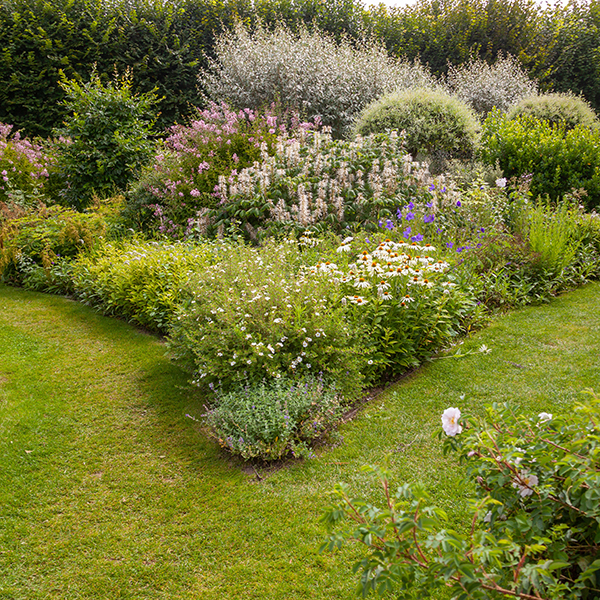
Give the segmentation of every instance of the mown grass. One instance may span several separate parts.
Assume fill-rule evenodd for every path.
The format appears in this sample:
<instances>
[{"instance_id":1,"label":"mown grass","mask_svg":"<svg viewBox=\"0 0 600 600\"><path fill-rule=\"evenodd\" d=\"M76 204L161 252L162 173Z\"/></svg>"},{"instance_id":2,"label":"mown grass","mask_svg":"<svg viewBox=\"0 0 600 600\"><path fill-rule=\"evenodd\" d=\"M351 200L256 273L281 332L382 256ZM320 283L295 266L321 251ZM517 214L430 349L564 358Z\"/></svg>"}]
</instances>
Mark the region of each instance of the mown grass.
<instances>
[{"instance_id":1,"label":"mown grass","mask_svg":"<svg viewBox=\"0 0 600 600\"><path fill-rule=\"evenodd\" d=\"M464 514L464 498L459 483L462 473L452 457L442 458L436 436L442 410L450 405L481 414L485 403L507 401L526 414L568 411L581 389L600 386L600 285L593 284L557 299L548 305L521 310L502 317L464 343L462 353L485 344L493 351L451 359L452 350L389 388L340 428L335 448L320 448L316 459L288 464L279 469L252 468L230 459L200 433L199 425L184 415L201 416L204 399L186 385L187 375L169 361L159 340L119 321L107 319L70 300L0 286L0 598L5 600L125 598L130 599L337 599L354 597L355 582L349 568L358 551L355 547L333 555L316 552L325 534L319 520L330 489L339 481L349 482L357 494L376 495L377 484L359 470L366 462L382 462L388 453L398 482L422 480L458 524Z\"/></svg>"}]
</instances>

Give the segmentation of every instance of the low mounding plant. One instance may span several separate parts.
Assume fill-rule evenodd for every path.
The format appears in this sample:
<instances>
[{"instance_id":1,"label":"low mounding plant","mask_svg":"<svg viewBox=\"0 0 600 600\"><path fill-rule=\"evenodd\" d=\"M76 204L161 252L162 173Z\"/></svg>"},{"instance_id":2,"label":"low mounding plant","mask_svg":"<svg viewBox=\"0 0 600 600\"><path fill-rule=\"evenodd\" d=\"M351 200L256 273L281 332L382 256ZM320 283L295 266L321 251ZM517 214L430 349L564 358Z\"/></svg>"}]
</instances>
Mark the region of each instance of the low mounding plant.
<instances>
[{"instance_id":1,"label":"low mounding plant","mask_svg":"<svg viewBox=\"0 0 600 600\"><path fill-rule=\"evenodd\" d=\"M405 152L403 139L395 132L357 139L353 141L333 140L328 133L310 132L304 136L297 136L291 139L280 137L276 146L274 156L265 158L261 163L240 171L220 186L221 203L206 215L208 220L197 223L203 233L230 227L232 223L238 223L249 238L258 239L268 234L294 231L332 229L339 232L392 216L400 205L425 194L422 182L428 179L427 167L414 162Z\"/></svg>"},{"instance_id":2,"label":"low mounding plant","mask_svg":"<svg viewBox=\"0 0 600 600\"><path fill-rule=\"evenodd\" d=\"M600 595L600 422L600 399L593 395L566 415L556 416L544 412L533 418L515 415L508 407L493 405L484 421L461 417L459 408L448 408L441 417L445 434L444 451L455 451L467 469L466 488L476 492L471 505L472 519L469 532L448 529L446 513L434 506L422 486L405 484L392 492L388 470L375 467L367 468L382 479L384 494L383 507L352 498L348 486L343 484L336 487L333 505L328 509L324 520L333 532L323 548L335 549L348 540L357 540L366 546L367 553L354 569L360 573L359 587L364 596L373 591L383 595L389 592L429 595L435 588L448 587L454 598L519 598L523 600L592 600Z\"/></svg>"},{"instance_id":3,"label":"low mounding plant","mask_svg":"<svg viewBox=\"0 0 600 600\"><path fill-rule=\"evenodd\" d=\"M209 109L199 110L189 126L177 125L172 127L162 149L155 158L154 163L144 170L141 178L129 195L129 205L126 212L128 218L145 227L151 226L160 233L177 238L189 235L195 221L202 210L217 205L220 198L219 190L239 171L273 154L278 135L286 137L289 129L292 133L312 128L310 124L300 122L294 114L278 115L274 107L257 113L249 109L233 111L225 104L212 104Z\"/></svg>"},{"instance_id":4,"label":"low mounding plant","mask_svg":"<svg viewBox=\"0 0 600 600\"><path fill-rule=\"evenodd\" d=\"M49 176L48 168L51 168L52 158L41 144L22 138L18 131L11 134L12 125L0 123L0 203L9 204L16 204L24 208L29 205L37 203L41 198L43 187Z\"/></svg>"},{"instance_id":5,"label":"low mounding plant","mask_svg":"<svg viewBox=\"0 0 600 600\"><path fill-rule=\"evenodd\" d=\"M49 207L42 205L36 210L18 218L4 221L0 225L0 275L3 281L35 289L53 291L66 291L70 289L70 280L63 268L67 266L68 262L84 251L91 249L99 238L110 233L117 223L116 213L121 207L121 199L117 198L93 211L86 213L80 213L72 209L56 205Z\"/></svg>"},{"instance_id":6,"label":"low mounding plant","mask_svg":"<svg viewBox=\"0 0 600 600\"><path fill-rule=\"evenodd\" d=\"M309 376L300 380L283 377L269 384L261 383L224 394L216 390L215 405L204 415L212 435L223 448L246 459L278 460L290 454L295 457L312 457L308 444L321 437L337 424L341 416L340 393L323 383L322 378Z\"/></svg>"},{"instance_id":7,"label":"low mounding plant","mask_svg":"<svg viewBox=\"0 0 600 600\"><path fill-rule=\"evenodd\" d=\"M343 134L350 126L354 117L369 103L384 93L399 89L435 86L433 77L421 65L390 57L383 46L373 41L366 40L357 44L344 39L338 43L328 35L317 30L301 29L296 35L280 23L272 32L259 25L252 34L240 23L232 32L224 34L216 43L216 59L211 62L211 69L201 74L202 82L212 99L219 102L226 101L238 108L248 107L256 110L277 101L285 108L292 109L309 118L320 117L324 125L331 126L336 137Z\"/></svg>"},{"instance_id":8,"label":"low mounding plant","mask_svg":"<svg viewBox=\"0 0 600 600\"><path fill-rule=\"evenodd\" d=\"M263 381L269 383L286 375L295 379L322 372L325 381L336 385L342 393L350 397L361 389L364 377L362 373L367 361L361 341L362 334L346 317L339 287L324 273L314 276L302 267L302 254L295 239L280 243L270 242L259 248L233 245L219 263L191 276L185 288L184 302L176 314L170 333L170 345L176 357L193 372L193 383L205 387L210 384L218 385L226 392L236 389L241 384L255 385Z\"/></svg>"},{"instance_id":9,"label":"low mounding plant","mask_svg":"<svg viewBox=\"0 0 600 600\"><path fill-rule=\"evenodd\" d=\"M223 245L211 243L167 243L149 242L135 238L125 240L100 242L90 251L80 256L70 265L71 291L80 301L99 309L106 314L124 317L152 330L166 333L176 310L182 299L182 289L193 273L212 263Z\"/></svg>"},{"instance_id":10,"label":"low mounding plant","mask_svg":"<svg viewBox=\"0 0 600 600\"><path fill-rule=\"evenodd\" d=\"M600 204L600 129L578 125L568 130L564 124L555 124L529 116L518 117L512 120L494 110L485 121L483 131L480 153L483 160L489 164L498 164L507 178L530 175L530 191L534 197L547 195L553 200L561 198L575 190L583 190L582 201L590 210Z\"/></svg>"},{"instance_id":11,"label":"low mounding plant","mask_svg":"<svg viewBox=\"0 0 600 600\"><path fill-rule=\"evenodd\" d=\"M105 198L125 189L138 172L152 157L154 144L150 138L155 115L152 110L157 100L153 92L137 96L131 92L132 81L128 73L104 86L97 73L93 71L90 81L82 84L76 80L63 79L61 85L67 95L65 105L70 115L55 133L59 138L56 148L56 169L64 188L59 192L61 202L78 209L89 207L94 197Z\"/></svg>"},{"instance_id":12,"label":"low mounding plant","mask_svg":"<svg viewBox=\"0 0 600 600\"><path fill-rule=\"evenodd\" d=\"M531 80L517 59L509 55L499 58L492 66L483 60L472 60L459 66L450 66L445 81L448 91L463 101L484 118L494 107L504 112L524 98L535 96L537 92L537 84Z\"/></svg>"},{"instance_id":13,"label":"low mounding plant","mask_svg":"<svg viewBox=\"0 0 600 600\"><path fill-rule=\"evenodd\" d=\"M449 158L470 157L473 153L478 136L479 124L477 117L464 102L443 92L426 89L415 89L402 92L395 92L384 96L371 104L360 114L355 125L355 131L362 136L391 130L404 131L408 151L414 158L420 153L428 155L442 154Z\"/></svg>"},{"instance_id":14,"label":"low mounding plant","mask_svg":"<svg viewBox=\"0 0 600 600\"><path fill-rule=\"evenodd\" d=\"M563 125L568 130L578 126L599 128L600 124L598 117L588 102L582 98L571 94L562 94L556 93L522 98L508 113L508 119L515 119L526 116L530 116L557 125Z\"/></svg>"}]
</instances>

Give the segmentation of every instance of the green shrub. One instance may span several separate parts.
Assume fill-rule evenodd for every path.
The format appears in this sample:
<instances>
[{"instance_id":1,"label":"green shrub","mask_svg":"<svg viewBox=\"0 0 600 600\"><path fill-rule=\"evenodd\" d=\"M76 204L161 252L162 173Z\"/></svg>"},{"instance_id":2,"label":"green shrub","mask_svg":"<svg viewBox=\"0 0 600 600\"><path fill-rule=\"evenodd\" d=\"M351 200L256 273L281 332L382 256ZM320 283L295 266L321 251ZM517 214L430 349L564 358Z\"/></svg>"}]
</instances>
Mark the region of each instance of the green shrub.
<instances>
[{"instance_id":1,"label":"green shrub","mask_svg":"<svg viewBox=\"0 0 600 600\"><path fill-rule=\"evenodd\" d=\"M479 126L476 115L465 103L443 92L424 89L417 89L403 92L394 93L384 96L367 107L360 115L355 125L355 132L363 136L390 130L405 131L407 148L414 158L418 154L434 155L441 153L449 157L471 157L475 148Z\"/></svg>"},{"instance_id":2,"label":"green shrub","mask_svg":"<svg viewBox=\"0 0 600 600\"><path fill-rule=\"evenodd\" d=\"M59 206L47 207L43 205L38 209L18 218L0 222L0 272L3 281L17 284L36 289L51 289L56 286L69 288L69 280L56 280L55 273L62 273L65 264L86 250L91 249L98 240L109 233L117 226L117 214L122 205L122 198L117 198L92 212L80 213L72 209Z\"/></svg>"},{"instance_id":3,"label":"green shrub","mask_svg":"<svg viewBox=\"0 0 600 600\"><path fill-rule=\"evenodd\" d=\"M317 377L308 376L300 381L283 377L268 384L261 383L224 394L217 391L215 406L204 415L212 434L223 448L246 459L278 460L290 454L295 457L311 457L310 442L321 437L337 424L341 416L340 394Z\"/></svg>"},{"instance_id":4,"label":"green shrub","mask_svg":"<svg viewBox=\"0 0 600 600\"><path fill-rule=\"evenodd\" d=\"M382 479L385 495L381 506L349 497L349 487L343 484L336 487L334 504L327 510L325 521L333 532L324 547L335 549L348 540L355 540L365 545L365 554L354 570L360 574L359 589L365 596L369 591L403 593L408 589L415 594L428 595L437 588L448 588L454 598L545 598L556 600L597 598L600 585L600 477L597 466L600 460L600 399L592 394L590 399L562 415L556 416L543 412L534 418L515 415L509 407L493 405L483 421L463 417L459 408L448 408L441 417L446 438L443 451L455 451L467 470L465 490L474 490L475 496L471 504L472 521L468 532L449 529L446 513L434 506L422 486L405 484L392 491L387 470L376 467L368 468Z\"/></svg>"},{"instance_id":5,"label":"green shrub","mask_svg":"<svg viewBox=\"0 0 600 600\"><path fill-rule=\"evenodd\" d=\"M472 60L457 66L450 66L445 81L446 86L450 93L466 103L483 118L495 107L504 112L523 98L536 95L537 89L536 83L530 79L520 62L511 55L497 59L492 65L483 60Z\"/></svg>"},{"instance_id":6,"label":"green shrub","mask_svg":"<svg viewBox=\"0 0 600 600\"><path fill-rule=\"evenodd\" d=\"M397 89L434 86L434 79L418 62L411 64L401 59L391 58L379 42L364 40L358 43L345 38L338 42L331 36L317 29L309 30L302 27L296 34L280 23L272 31L260 26L252 33L239 23L232 32L224 34L216 43L216 59L210 62L212 69L202 73L201 79L213 100L227 102L238 108L258 109L275 101L310 118L319 117L324 125L332 127L335 136L340 136L348 130L356 114L381 94Z\"/></svg>"},{"instance_id":7,"label":"green shrub","mask_svg":"<svg viewBox=\"0 0 600 600\"><path fill-rule=\"evenodd\" d=\"M362 373L368 358L364 353L360 333L346 318L340 290L324 273L317 276L307 276L297 242L291 240L280 243L270 242L259 248L233 246L219 263L193 275L185 287L186 300L176 315L170 334L170 345L176 357L194 373L194 381L197 385L220 384L225 392L247 383L253 385L287 376L297 379L321 371L325 380L337 386L342 393L351 397L362 388L364 377Z\"/></svg>"},{"instance_id":8,"label":"green shrub","mask_svg":"<svg viewBox=\"0 0 600 600\"><path fill-rule=\"evenodd\" d=\"M585 100L572 94L560 94L556 93L529 97L524 98L514 105L508 113L508 119L530 116L557 125L563 124L568 131L577 126L583 126L596 128L600 126L600 122L595 112Z\"/></svg>"},{"instance_id":9,"label":"green shrub","mask_svg":"<svg viewBox=\"0 0 600 600\"><path fill-rule=\"evenodd\" d=\"M547 195L554 200L565 196L575 190L583 190L582 200L589 210L600 205L600 130L582 126L567 130L564 125L553 125L546 121L541 121L532 117L522 117L511 120L497 112L492 112L485 121L480 151L482 159L490 165L498 164L507 178L530 175L530 190L534 197Z\"/></svg>"},{"instance_id":10,"label":"green shrub","mask_svg":"<svg viewBox=\"0 0 600 600\"><path fill-rule=\"evenodd\" d=\"M166 333L176 311L182 300L182 288L186 285L192 274L207 267L219 253L220 244L194 244L149 242L135 238L113 242L106 241L96 245L92 251L84 254L72 263L70 276L73 293L79 300L100 310L106 314L126 318L152 330Z\"/></svg>"},{"instance_id":11,"label":"green shrub","mask_svg":"<svg viewBox=\"0 0 600 600\"><path fill-rule=\"evenodd\" d=\"M93 72L89 83L82 84L77 81L63 79L62 85L67 94L66 105L71 114L66 120L64 126L55 132L61 137L57 143L56 169L63 182L63 188L60 193L61 201L78 209L88 207L94 197L107 197L124 190L137 172L152 156L154 145L150 138L154 116L151 110L157 98L152 93L136 97L131 90L131 77L126 75L104 86L97 73Z\"/></svg>"}]
</instances>

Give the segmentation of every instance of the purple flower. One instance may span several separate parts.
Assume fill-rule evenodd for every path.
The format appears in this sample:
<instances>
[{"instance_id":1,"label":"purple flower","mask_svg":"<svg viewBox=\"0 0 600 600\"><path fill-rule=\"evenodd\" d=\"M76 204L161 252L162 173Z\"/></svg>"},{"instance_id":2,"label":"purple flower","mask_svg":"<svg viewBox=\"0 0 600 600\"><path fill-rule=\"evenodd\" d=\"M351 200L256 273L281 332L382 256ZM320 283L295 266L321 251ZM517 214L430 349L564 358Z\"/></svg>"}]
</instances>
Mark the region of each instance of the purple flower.
<instances>
[{"instance_id":1,"label":"purple flower","mask_svg":"<svg viewBox=\"0 0 600 600\"><path fill-rule=\"evenodd\" d=\"M447 248L450 249L454 246L453 242L447 242L446 245Z\"/></svg>"},{"instance_id":2,"label":"purple flower","mask_svg":"<svg viewBox=\"0 0 600 600\"><path fill-rule=\"evenodd\" d=\"M464 248L462 247L458 247L456 250L457 254L458 253L462 252Z\"/></svg>"},{"instance_id":3,"label":"purple flower","mask_svg":"<svg viewBox=\"0 0 600 600\"><path fill-rule=\"evenodd\" d=\"M383 227L383 222L380 220L379 219L378 225L379 227Z\"/></svg>"},{"instance_id":4,"label":"purple flower","mask_svg":"<svg viewBox=\"0 0 600 600\"><path fill-rule=\"evenodd\" d=\"M411 227L409 226L404 230L403 234L402 234L404 238L408 238L410 236L411 232Z\"/></svg>"},{"instance_id":5,"label":"purple flower","mask_svg":"<svg viewBox=\"0 0 600 600\"><path fill-rule=\"evenodd\" d=\"M434 191L435 189L435 185L433 184L432 183L429 187L429 191Z\"/></svg>"},{"instance_id":6,"label":"purple flower","mask_svg":"<svg viewBox=\"0 0 600 600\"><path fill-rule=\"evenodd\" d=\"M415 216L414 213L410 212L408 214L407 212L406 219L408 221L414 219Z\"/></svg>"},{"instance_id":7,"label":"purple flower","mask_svg":"<svg viewBox=\"0 0 600 600\"><path fill-rule=\"evenodd\" d=\"M402 220L402 214L400 208L398 208L396 214L396 215L398 219L398 220Z\"/></svg>"},{"instance_id":8,"label":"purple flower","mask_svg":"<svg viewBox=\"0 0 600 600\"><path fill-rule=\"evenodd\" d=\"M430 215L425 215L423 221L424 219L424 223L431 223L434 221L435 217L436 216L432 214Z\"/></svg>"},{"instance_id":9,"label":"purple flower","mask_svg":"<svg viewBox=\"0 0 600 600\"><path fill-rule=\"evenodd\" d=\"M434 205L433 204L432 202L428 202L427 204L426 202L426 207L429 208L430 208Z\"/></svg>"},{"instance_id":10,"label":"purple flower","mask_svg":"<svg viewBox=\"0 0 600 600\"><path fill-rule=\"evenodd\" d=\"M411 241L415 242L419 242L423 240L423 236L422 234L418 234L412 237L411 236Z\"/></svg>"},{"instance_id":11,"label":"purple flower","mask_svg":"<svg viewBox=\"0 0 600 600\"><path fill-rule=\"evenodd\" d=\"M460 200L457 200L456 205L457 207L461 207L462 204Z\"/></svg>"},{"instance_id":12,"label":"purple flower","mask_svg":"<svg viewBox=\"0 0 600 600\"><path fill-rule=\"evenodd\" d=\"M411 211L414 209L414 204L411 200L411 203L410 201L407 207L408 210Z\"/></svg>"},{"instance_id":13,"label":"purple flower","mask_svg":"<svg viewBox=\"0 0 600 600\"><path fill-rule=\"evenodd\" d=\"M481 233L484 233L485 232L485 228L481 227L480 230Z\"/></svg>"},{"instance_id":14,"label":"purple flower","mask_svg":"<svg viewBox=\"0 0 600 600\"><path fill-rule=\"evenodd\" d=\"M388 230L392 231L390 230L394 229L394 225L392 221L389 219L387 219L386 222L385 226Z\"/></svg>"},{"instance_id":15,"label":"purple flower","mask_svg":"<svg viewBox=\"0 0 600 600\"><path fill-rule=\"evenodd\" d=\"M445 186L441 189L441 193L445 193L447 190L446 186Z\"/></svg>"}]
</instances>

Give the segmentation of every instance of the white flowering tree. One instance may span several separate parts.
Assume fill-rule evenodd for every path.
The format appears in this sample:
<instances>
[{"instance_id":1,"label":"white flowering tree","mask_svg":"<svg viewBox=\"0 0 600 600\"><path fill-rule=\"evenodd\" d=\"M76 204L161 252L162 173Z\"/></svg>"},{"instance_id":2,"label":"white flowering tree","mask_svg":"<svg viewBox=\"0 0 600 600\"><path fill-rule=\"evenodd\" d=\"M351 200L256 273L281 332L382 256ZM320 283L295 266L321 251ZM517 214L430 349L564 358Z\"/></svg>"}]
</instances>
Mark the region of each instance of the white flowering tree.
<instances>
[{"instance_id":1,"label":"white flowering tree","mask_svg":"<svg viewBox=\"0 0 600 600\"><path fill-rule=\"evenodd\" d=\"M557 417L545 412L532 419L514 415L506 406L489 408L487 421L463 418L458 408L448 408L442 415L444 450L455 450L466 465L468 479L475 482L476 496L472 502L472 522L468 532L447 529L445 513L434 506L422 486L403 485L392 493L387 470L376 467L365 467L382 479L385 505L381 507L349 497L349 487L343 484L336 487L335 500L324 517L331 533L323 549L334 549L351 539L364 543L368 554L356 565L363 597L372 591L378 593L422 594L428 597L433 589L448 586L456 599L479 598L519 598L527 600L595 599L600 597L600 399L591 392L591 399L566 415Z\"/></svg>"}]
</instances>

